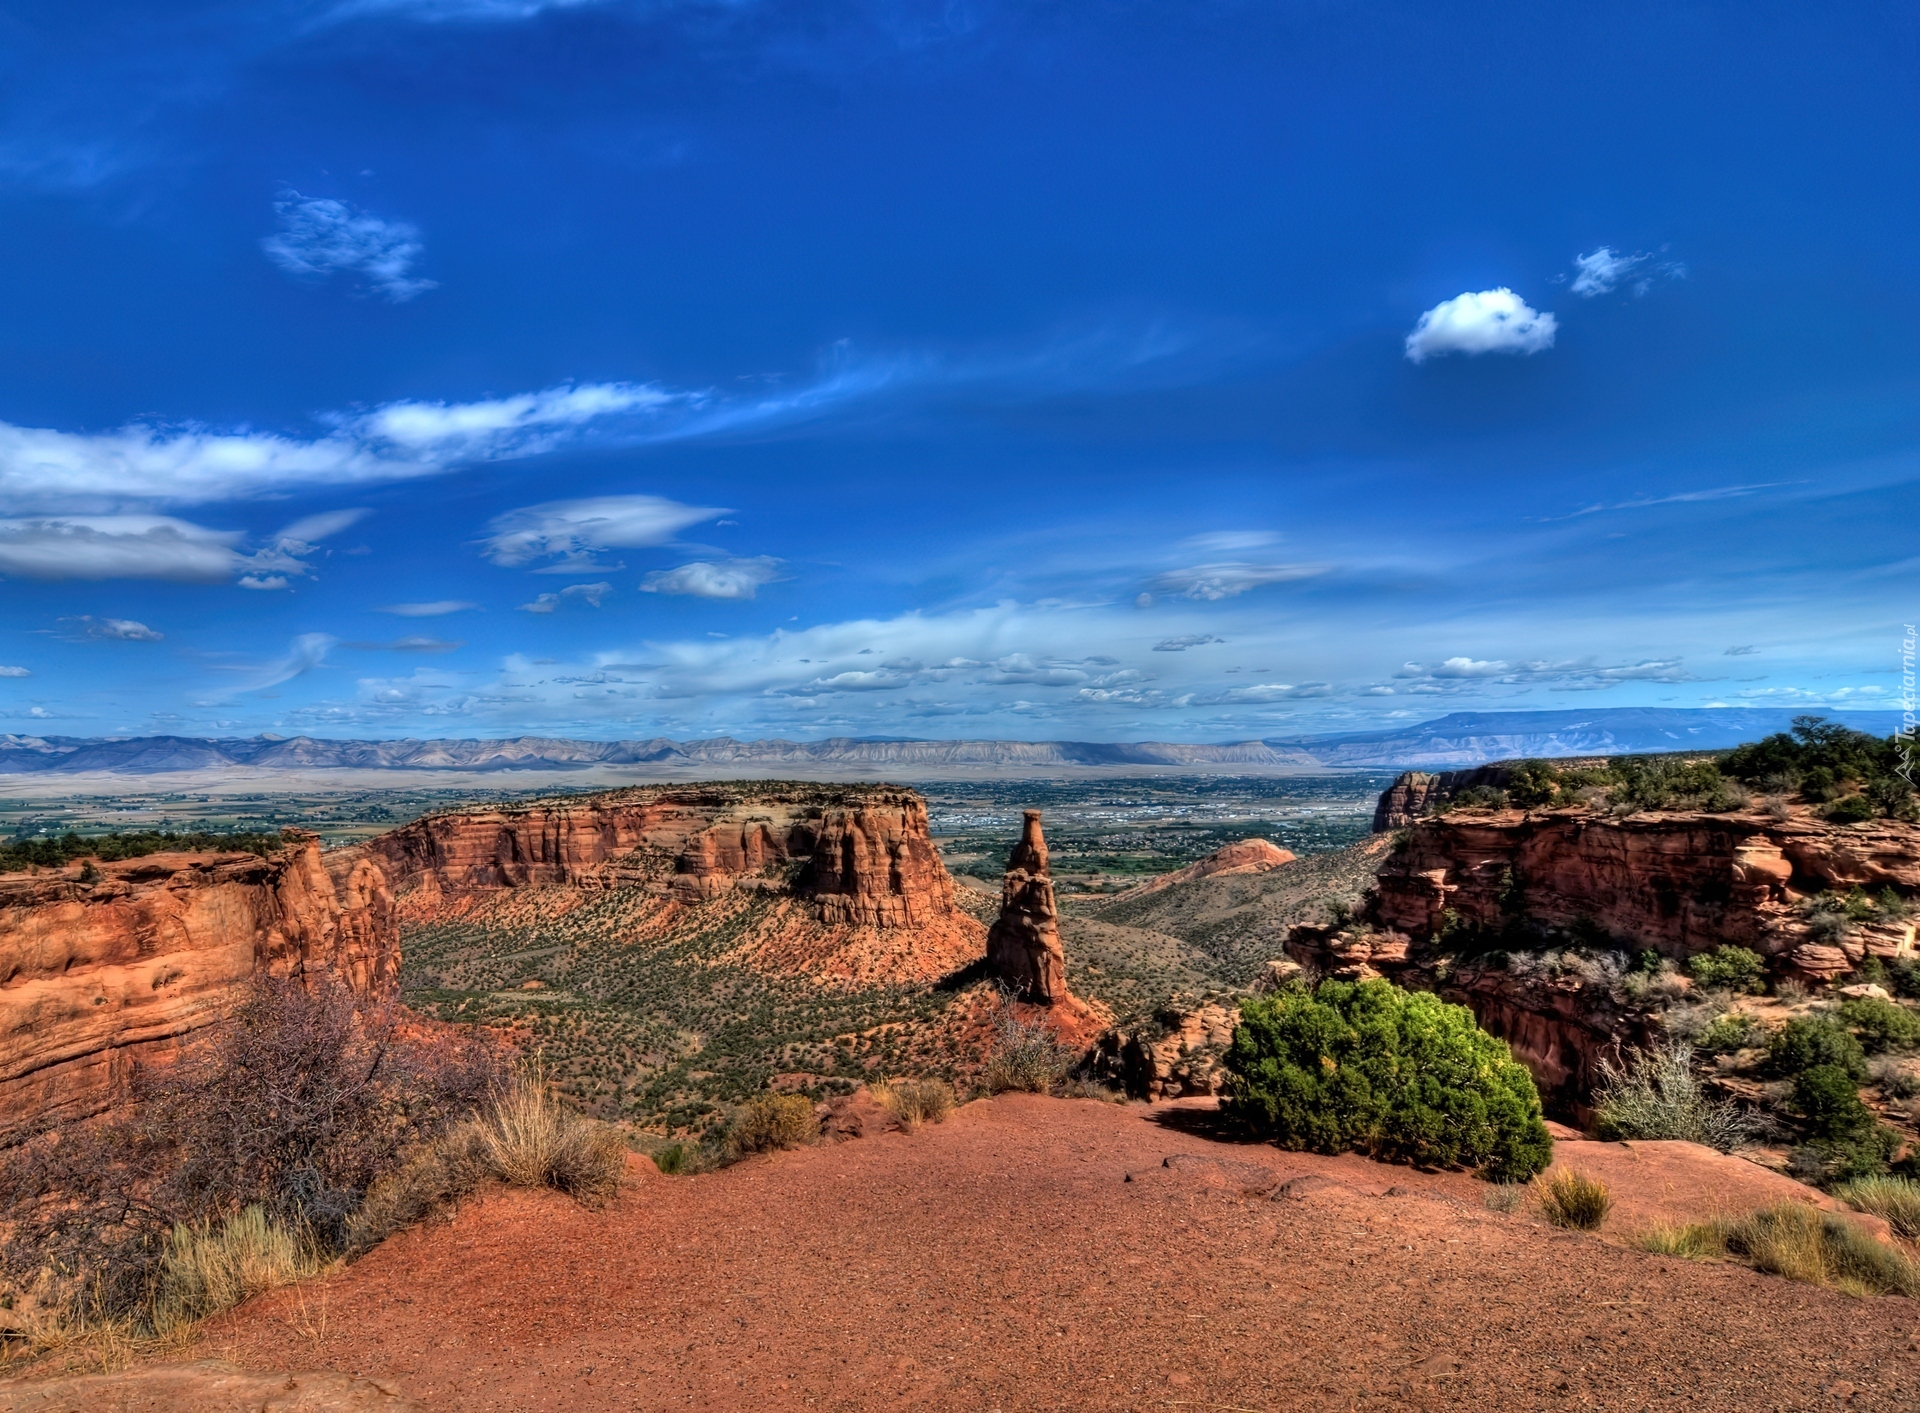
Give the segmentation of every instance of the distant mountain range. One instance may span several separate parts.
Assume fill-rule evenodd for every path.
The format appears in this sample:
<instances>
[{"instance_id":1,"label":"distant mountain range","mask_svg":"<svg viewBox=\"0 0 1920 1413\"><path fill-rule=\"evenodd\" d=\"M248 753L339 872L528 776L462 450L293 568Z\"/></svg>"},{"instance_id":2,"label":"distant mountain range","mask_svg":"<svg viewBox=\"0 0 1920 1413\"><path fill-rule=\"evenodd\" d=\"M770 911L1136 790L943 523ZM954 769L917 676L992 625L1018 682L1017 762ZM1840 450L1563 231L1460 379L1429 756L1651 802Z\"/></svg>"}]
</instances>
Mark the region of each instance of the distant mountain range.
<instances>
[{"instance_id":1,"label":"distant mountain range","mask_svg":"<svg viewBox=\"0 0 1920 1413\"><path fill-rule=\"evenodd\" d=\"M1358 767L1458 768L1508 759L1649 753L1693 749L1723 749L1789 729L1796 716L1826 714L1803 710L1611 708L1589 711L1458 712L1416 725L1363 733L1307 736L1263 742L1278 751L1303 751L1325 766ZM1852 728L1885 737L1900 728L1899 712L1853 712L1830 718Z\"/></svg>"},{"instance_id":2,"label":"distant mountain range","mask_svg":"<svg viewBox=\"0 0 1920 1413\"><path fill-rule=\"evenodd\" d=\"M339 740L304 737L201 738L169 736L114 738L41 737L0 734L0 774L103 772L149 774L242 767L304 771L338 769L438 771L567 770L631 766L635 775L713 770L901 771L918 775L953 769L1186 767L1207 770L1311 771L1328 768L1455 768L1505 759L1723 748L1789 728L1794 712L1753 710L1616 708L1591 711L1458 713L1392 730L1212 744L906 740L837 738L814 742L733 739L597 741L526 737L498 740ZM1846 724L1881 735L1899 729L1896 712L1849 714Z\"/></svg>"}]
</instances>

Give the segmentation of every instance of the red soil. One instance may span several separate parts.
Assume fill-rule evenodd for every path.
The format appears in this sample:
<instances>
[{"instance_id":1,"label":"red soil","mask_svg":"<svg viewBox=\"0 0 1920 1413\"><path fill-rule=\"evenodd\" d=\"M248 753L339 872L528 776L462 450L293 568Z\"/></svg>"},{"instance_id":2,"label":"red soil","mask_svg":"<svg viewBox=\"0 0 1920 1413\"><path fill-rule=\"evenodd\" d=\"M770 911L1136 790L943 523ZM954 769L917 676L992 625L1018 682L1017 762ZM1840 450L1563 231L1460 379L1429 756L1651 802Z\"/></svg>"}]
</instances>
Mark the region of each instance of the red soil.
<instances>
[{"instance_id":1,"label":"red soil","mask_svg":"<svg viewBox=\"0 0 1920 1413\"><path fill-rule=\"evenodd\" d=\"M666 1179L636 1159L634 1184L597 1213L549 1193L495 1192L387 1244L335 1277L259 1299L209 1326L201 1351L257 1369L323 1369L393 1380L425 1408L619 1410L660 1408L1271 1409L1606 1407L1624 1409L1912 1408L1920 1370L1920 1307L1905 1299L1858 1300L1744 1269L1651 1256L1603 1235L1560 1233L1527 1215L1490 1212L1472 1179L1217 1142L1203 1136L1205 1105L1126 1106L1009 1096L967 1106L943 1125L753 1160L712 1175ZM1749 1200L1713 1161L1688 1177L1680 1155L1664 1154L1644 1212L1672 1217ZM1620 1145L1563 1144L1564 1157L1621 1182L1646 1160Z\"/></svg>"}]
</instances>

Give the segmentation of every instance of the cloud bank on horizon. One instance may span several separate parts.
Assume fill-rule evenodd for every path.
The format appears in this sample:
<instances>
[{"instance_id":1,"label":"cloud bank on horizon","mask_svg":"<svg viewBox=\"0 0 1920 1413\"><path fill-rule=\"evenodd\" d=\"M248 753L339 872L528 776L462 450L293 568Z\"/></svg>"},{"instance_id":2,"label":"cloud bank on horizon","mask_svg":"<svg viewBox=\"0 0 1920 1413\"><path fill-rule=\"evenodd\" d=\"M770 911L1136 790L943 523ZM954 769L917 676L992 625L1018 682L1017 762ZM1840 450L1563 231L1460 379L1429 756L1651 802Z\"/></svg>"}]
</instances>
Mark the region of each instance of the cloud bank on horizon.
<instances>
[{"instance_id":1,"label":"cloud bank on horizon","mask_svg":"<svg viewBox=\"0 0 1920 1413\"><path fill-rule=\"evenodd\" d=\"M1012 8L631 5L595 0L354 0L301 13L252 10L215 34L162 6L87 44L53 28L21 36L0 136L9 320L0 337L0 731L297 730L323 734L970 735L1222 739L1382 723L1438 707L1785 703L1838 712L1894 702L1920 481L1905 393L1917 375L1919 184L1885 179L1920 164L1906 119L1913 14L1655 17L1606 35L1517 3L1467 3L1437 29L1409 4L1378 3L1361 40L1341 16L1237 12L1229 50L1208 4L1042 15ZM1446 78L1464 63L1553 76L1518 127ZM395 620L457 618L459 633L395 633ZM1687 81L1711 61L1720 92Z\"/></svg>"}]
</instances>

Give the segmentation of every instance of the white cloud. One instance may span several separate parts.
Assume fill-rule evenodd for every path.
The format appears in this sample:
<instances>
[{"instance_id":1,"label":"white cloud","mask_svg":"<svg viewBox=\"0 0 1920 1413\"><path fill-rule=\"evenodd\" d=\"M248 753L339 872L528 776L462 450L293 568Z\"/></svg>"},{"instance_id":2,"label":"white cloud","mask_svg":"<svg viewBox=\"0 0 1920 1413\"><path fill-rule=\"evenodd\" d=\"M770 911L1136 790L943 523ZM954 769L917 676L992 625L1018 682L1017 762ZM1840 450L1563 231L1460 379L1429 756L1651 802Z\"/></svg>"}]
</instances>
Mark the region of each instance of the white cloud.
<instances>
[{"instance_id":1,"label":"white cloud","mask_svg":"<svg viewBox=\"0 0 1920 1413\"><path fill-rule=\"evenodd\" d=\"M1405 341L1406 357L1417 364L1431 357L1454 353L1477 355L1492 352L1532 355L1553 347L1558 322L1552 313L1535 311L1509 289L1502 287L1492 290L1462 294L1423 313Z\"/></svg>"},{"instance_id":2,"label":"white cloud","mask_svg":"<svg viewBox=\"0 0 1920 1413\"><path fill-rule=\"evenodd\" d=\"M1698 680L1684 670L1681 658L1657 659L1604 666L1589 659L1561 661L1535 660L1510 663L1504 660L1480 660L1457 655L1431 667L1409 661L1393 674L1395 678L1412 682L1402 690L1418 694L1454 693L1471 690L1470 683L1482 682L1506 685L1543 684L1570 690L1597 690L1630 681L1674 683ZM1374 694L1391 694L1391 689L1374 689Z\"/></svg>"},{"instance_id":3,"label":"white cloud","mask_svg":"<svg viewBox=\"0 0 1920 1413\"><path fill-rule=\"evenodd\" d=\"M1569 288L1576 296L1592 298L1611 292L1623 277L1650 258L1643 254L1635 255L1618 254L1606 245L1588 254L1574 256L1576 274Z\"/></svg>"},{"instance_id":4,"label":"white cloud","mask_svg":"<svg viewBox=\"0 0 1920 1413\"><path fill-rule=\"evenodd\" d=\"M137 621L114 618L95 618L89 614L60 618L62 624L71 625L71 631L85 638L100 640L146 642L162 641L164 635Z\"/></svg>"},{"instance_id":5,"label":"white cloud","mask_svg":"<svg viewBox=\"0 0 1920 1413\"><path fill-rule=\"evenodd\" d=\"M572 585L557 593L542 593L532 602L518 606L521 611L537 614L550 614L567 602L580 601L598 609L613 591L613 585L602 582L592 584Z\"/></svg>"},{"instance_id":6,"label":"white cloud","mask_svg":"<svg viewBox=\"0 0 1920 1413\"><path fill-rule=\"evenodd\" d=\"M1262 530L1236 530L1208 533L1189 537L1182 543L1185 547L1209 554L1224 554L1243 553L1276 543L1280 537L1274 532Z\"/></svg>"},{"instance_id":7,"label":"white cloud","mask_svg":"<svg viewBox=\"0 0 1920 1413\"><path fill-rule=\"evenodd\" d=\"M361 507L319 513L303 517L282 529L274 538L279 543L299 546L301 552L350 527L372 513Z\"/></svg>"},{"instance_id":8,"label":"white cloud","mask_svg":"<svg viewBox=\"0 0 1920 1413\"><path fill-rule=\"evenodd\" d=\"M1189 634L1166 639L1154 645L1151 650L1155 652L1181 652L1191 648L1212 644L1224 643L1224 639L1214 634Z\"/></svg>"},{"instance_id":9,"label":"white cloud","mask_svg":"<svg viewBox=\"0 0 1920 1413\"><path fill-rule=\"evenodd\" d=\"M753 599L758 588L779 578L780 560L767 556L713 562L695 561L672 570L649 573L640 587L644 592L694 596L715 599Z\"/></svg>"},{"instance_id":10,"label":"white cloud","mask_svg":"<svg viewBox=\"0 0 1920 1413\"><path fill-rule=\"evenodd\" d=\"M393 604L379 607L376 611L404 617L428 617L441 616L464 611L476 610L481 606L474 602L463 600L440 600L424 602Z\"/></svg>"},{"instance_id":11,"label":"white cloud","mask_svg":"<svg viewBox=\"0 0 1920 1413\"><path fill-rule=\"evenodd\" d=\"M1310 578L1329 572L1327 566L1304 564L1262 564L1233 562L1201 565L1163 572L1150 581L1150 588L1159 592L1180 594L1188 598L1215 601L1240 594L1261 586Z\"/></svg>"},{"instance_id":12,"label":"white cloud","mask_svg":"<svg viewBox=\"0 0 1920 1413\"><path fill-rule=\"evenodd\" d=\"M1332 686L1325 682L1309 682L1298 684L1254 684L1233 688L1221 693L1195 698L1194 705L1255 704L1291 700L1319 698L1332 695Z\"/></svg>"},{"instance_id":13,"label":"white cloud","mask_svg":"<svg viewBox=\"0 0 1920 1413\"><path fill-rule=\"evenodd\" d=\"M343 202L322 198L305 198L290 190L273 204L283 230L261 241L264 252L281 268L296 277L323 281L338 273L358 274L371 289L393 302L405 302L436 286L436 282L414 276L411 269L425 251L417 228L406 222L387 220L356 211Z\"/></svg>"},{"instance_id":14,"label":"white cloud","mask_svg":"<svg viewBox=\"0 0 1920 1413\"><path fill-rule=\"evenodd\" d=\"M607 548L644 547L667 543L682 530L729 512L719 508L690 506L652 495L623 495L544 503L507 512L490 522L491 535L483 542L485 555L499 566L515 567L539 558L553 557L554 561L535 572L590 573L619 566L602 564L595 555Z\"/></svg>"},{"instance_id":15,"label":"white cloud","mask_svg":"<svg viewBox=\"0 0 1920 1413\"><path fill-rule=\"evenodd\" d=\"M246 588L285 588L288 576L306 575L308 568L301 557L314 551L313 541L345 515L357 516L362 512L337 512L296 523L265 548L246 551L242 532L216 530L174 517L138 514L0 519L0 574L45 580L151 579L193 583L218 583L235 579ZM306 539L290 535L293 529L305 530Z\"/></svg>"},{"instance_id":16,"label":"white cloud","mask_svg":"<svg viewBox=\"0 0 1920 1413\"><path fill-rule=\"evenodd\" d=\"M134 425L106 433L73 433L0 424L0 506L18 511L123 508L127 504L195 504L278 495L301 487L363 484L432 476L462 463L505 459L547 451L602 418L645 414L690 398L631 383L558 386L538 392L465 403L402 401L365 413L333 418L335 431L312 440L254 431L217 432L191 425L169 428ZM314 516L287 529L311 526Z\"/></svg>"},{"instance_id":17,"label":"white cloud","mask_svg":"<svg viewBox=\"0 0 1920 1413\"><path fill-rule=\"evenodd\" d=\"M0 678L24 678L31 675L30 670L24 667L0 665Z\"/></svg>"},{"instance_id":18,"label":"white cloud","mask_svg":"<svg viewBox=\"0 0 1920 1413\"><path fill-rule=\"evenodd\" d=\"M304 633L291 638L287 653L277 661L257 667L236 669L250 674L250 679L239 691L258 691L282 684L321 665L338 641L330 635L322 633Z\"/></svg>"}]
</instances>

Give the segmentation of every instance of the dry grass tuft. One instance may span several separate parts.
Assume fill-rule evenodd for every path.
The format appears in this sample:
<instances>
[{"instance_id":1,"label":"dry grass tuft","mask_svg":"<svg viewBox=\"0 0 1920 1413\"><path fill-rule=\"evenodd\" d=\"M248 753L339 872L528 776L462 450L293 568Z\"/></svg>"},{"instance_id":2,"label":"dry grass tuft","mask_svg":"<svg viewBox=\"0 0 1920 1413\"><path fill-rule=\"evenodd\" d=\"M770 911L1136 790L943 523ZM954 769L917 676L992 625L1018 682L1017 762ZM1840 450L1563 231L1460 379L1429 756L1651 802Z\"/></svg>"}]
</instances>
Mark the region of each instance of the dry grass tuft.
<instances>
[{"instance_id":1,"label":"dry grass tuft","mask_svg":"<svg viewBox=\"0 0 1920 1413\"><path fill-rule=\"evenodd\" d=\"M1857 1178L1834 1189L1834 1195L1856 1209L1883 1217L1899 1235L1910 1240L1920 1240L1920 1184L1910 1179L1890 1176Z\"/></svg>"},{"instance_id":2,"label":"dry grass tuft","mask_svg":"<svg viewBox=\"0 0 1920 1413\"><path fill-rule=\"evenodd\" d=\"M1884 1244L1841 1214L1820 1211L1802 1203L1788 1202L1764 1209L1726 1226L1726 1248L1760 1270L1856 1295L1920 1294L1920 1264L1900 1250Z\"/></svg>"},{"instance_id":3,"label":"dry grass tuft","mask_svg":"<svg viewBox=\"0 0 1920 1413\"><path fill-rule=\"evenodd\" d=\"M1634 1244L1654 1254L1699 1260L1713 1259L1727 1255L1726 1235L1723 1227L1710 1223L1696 1223L1677 1226L1663 1223L1645 1229L1634 1238Z\"/></svg>"},{"instance_id":4,"label":"dry grass tuft","mask_svg":"<svg viewBox=\"0 0 1920 1413\"><path fill-rule=\"evenodd\" d=\"M819 1126L810 1101L800 1095L770 1095L747 1102L735 1111L727 1127L724 1141L729 1151L736 1156L798 1147L814 1142L819 1136Z\"/></svg>"},{"instance_id":5,"label":"dry grass tuft","mask_svg":"<svg viewBox=\"0 0 1920 1413\"><path fill-rule=\"evenodd\" d=\"M493 1174L516 1187L550 1187L584 1201L611 1197L624 1173L626 1146L615 1130L577 1114L553 1094L537 1071L524 1075L496 1097L476 1122L480 1147Z\"/></svg>"},{"instance_id":6,"label":"dry grass tuft","mask_svg":"<svg viewBox=\"0 0 1920 1413\"><path fill-rule=\"evenodd\" d=\"M1655 1254L1701 1260L1732 1257L1765 1272L1859 1296L1920 1294L1920 1262L1901 1248L1883 1243L1845 1215L1797 1202L1784 1202L1742 1217L1681 1226L1655 1226L1637 1235L1635 1244Z\"/></svg>"},{"instance_id":7,"label":"dry grass tuft","mask_svg":"<svg viewBox=\"0 0 1920 1413\"><path fill-rule=\"evenodd\" d=\"M1535 1189L1546 1217L1554 1225L1570 1229L1592 1231L1601 1226L1612 1205L1612 1199L1604 1183L1572 1170L1563 1169L1535 1181Z\"/></svg>"},{"instance_id":8,"label":"dry grass tuft","mask_svg":"<svg viewBox=\"0 0 1920 1413\"><path fill-rule=\"evenodd\" d=\"M263 1291L290 1284L317 1273L327 1263L309 1238L270 1219L263 1207L254 1204L219 1222L175 1225L168 1239L150 1324L160 1334L230 1308Z\"/></svg>"},{"instance_id":9,"label":"dry grass tuft","mask_svg":"<svg viewBox=\"0 0 1920 1413\"><path fill-rule=\"evenodd\" d=\"M900 1080L878 1082L870 1086L870 1091L877 1102L895 1117L905 1131L914 1132L925 1123L943 1123L954 1106L953 1088L942 1080Z\"/></svg>"}]
</instances>

